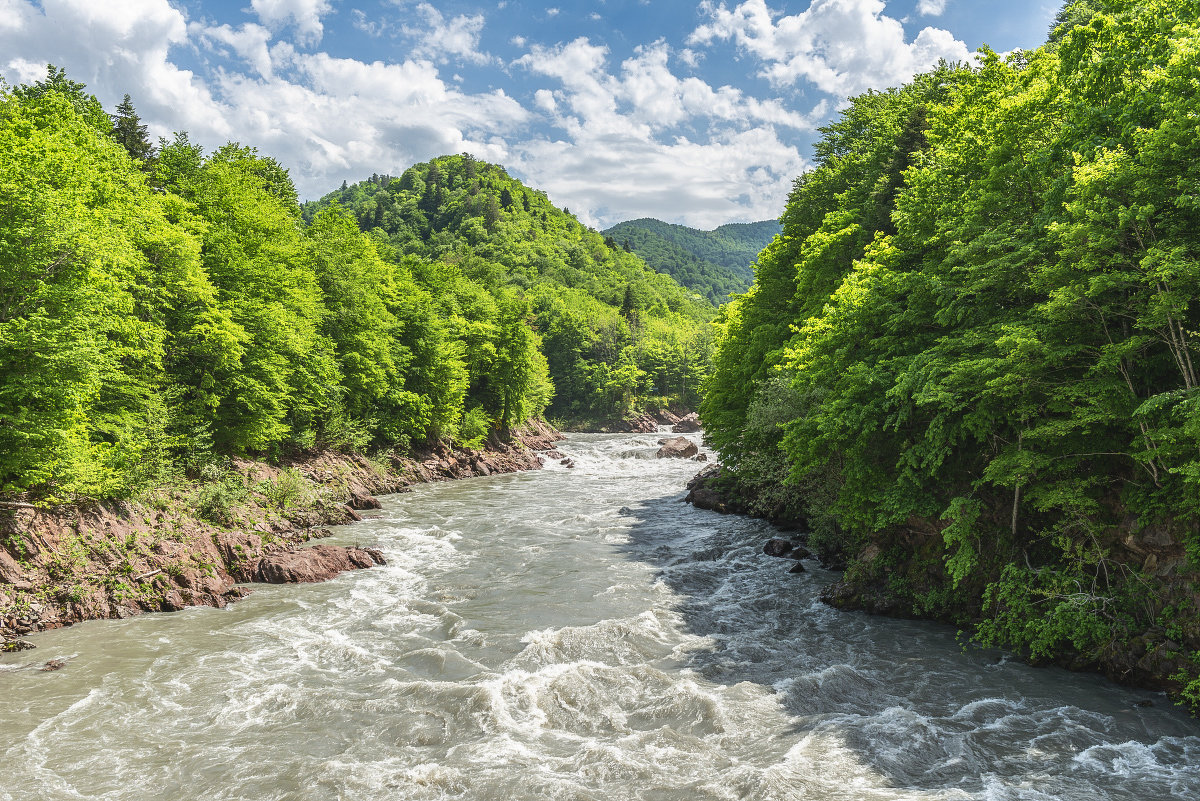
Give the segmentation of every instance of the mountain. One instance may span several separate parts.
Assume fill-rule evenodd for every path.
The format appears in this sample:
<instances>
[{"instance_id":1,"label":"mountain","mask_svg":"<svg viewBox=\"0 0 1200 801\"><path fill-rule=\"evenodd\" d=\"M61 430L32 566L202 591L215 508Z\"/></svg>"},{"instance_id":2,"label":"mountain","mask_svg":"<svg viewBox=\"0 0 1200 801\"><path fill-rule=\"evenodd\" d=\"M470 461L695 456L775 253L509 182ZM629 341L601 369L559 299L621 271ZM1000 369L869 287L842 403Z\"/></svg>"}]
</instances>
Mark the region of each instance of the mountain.
<instances>
[{"instance_id":1,"label":"mountain","mask_svg":"<svg viewBox=\"0 0 1200 801\"><path fill-rule=\"evenodd\" d=\"M752 264L759 253L782 229L776 220L726 224L708 232L650 218L643 218L617 224L602 233L640 256L656 271L670 275L683 285L696 291L718 304L722 303L730 293L743 293L753 281Z\"/></svg>"},{"instance_id":2,"label":"mountain","mask_svg":"<svg viewBox=\"0 0 1200 801\"><path fill-rule=\"evenodd\" d=\"M577 220L568 210L556 208L544 194L511 177L502 167L477 160L465 154L438 158L409 168L400 177L378 176L340 189L304 206L303 217L309 221L328 208L341 207L393 258L414 261L414 271L456 271L491 296L508 298L503 303L520 305L546 359L554 394L546 413L561 423L576 424L612 420L647 406L695 406L707 362L710 321L717 311L709 302Z\"/></svg>"}]
</instances>

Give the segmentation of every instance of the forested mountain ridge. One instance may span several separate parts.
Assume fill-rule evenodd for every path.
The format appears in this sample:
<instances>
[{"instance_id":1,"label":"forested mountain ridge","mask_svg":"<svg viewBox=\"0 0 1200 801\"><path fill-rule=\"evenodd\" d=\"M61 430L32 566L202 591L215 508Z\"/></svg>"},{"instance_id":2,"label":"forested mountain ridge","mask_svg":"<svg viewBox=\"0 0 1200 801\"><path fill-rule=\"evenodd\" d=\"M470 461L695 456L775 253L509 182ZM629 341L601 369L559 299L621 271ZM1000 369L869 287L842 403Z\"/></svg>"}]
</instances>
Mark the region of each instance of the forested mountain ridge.
<instances>
[{"instance_id":1,"label":"forested mountain ridge","mask_svg":"<svg viewBox=\"0 0 1200 801\"><path fill-rule=\"evenodd\" d=\"M696 406L700 384L706 374L713 307L703 298L648 268L639 257L620 248L510 175L503 168L463 155L446 156L413 166L398 178L383 176L344 187L303 207L306 218L338 204L387 251L453 265L479 284L520 294L529 305L529 322L540 337L555 391L546 413L565 422L613 420L648 402L655 406Z\"/></svg>"},{"instance_id":2,"label":"forested mountain ridge","mask_svg":"<svg viewBox=\"0 0 1200 801\"><path fill-rule=\"evenodd\" d=\"M780 231L779 222L772 220L750 223L730 223L709 232L650 218L643 218L617 224L601 233L642 257L653 269L670 275L680 283L704 295L718 305L724 302L729 294L745 292L753 278L752 265L758 254Z\"/></svg>"},{"instance_id":3,"label":"forested mountain ridge","mask_svg":"<svg viewBox=\"0 0 1200 801\"><path fill-rule=\"evenodd\" d=\"M501 168L456 156L417 166L395 182L396 202L369 234L337 203L301 208L286 168L252 148L232 142L207 154L183 132L152 147L128 97L112 118L82 86L51 67L45 80L9 89L0 85L0 429L0 493L41 503L82 498L126 497L140 489L236 456L268 458L325 448L359 453L441 442L474 443L544 412L554 399L559 414L580 419L616 419L646 404L694 404L707 370L710 305L652 270L507 177ZM371 201L377 207L387 191L376 185Z\"/></svg>"},{"instance_id":4,"label":"forested mountain ridge","mask_svg":"<svg viewBox=\"0 0 1200 801\"><path fill-rule=\"evenodd\" d=\"M1116 678L1170 689L1200 704L1200 448L1196 332L1199 328L1200 141L1193 135L1200 105L1193 87L1200 70L1200 3L1109 0L1068 4L1045 47L1004 57L985 51L975 66L944 65L898 89L855 97L816 147L815 169L799 178L782 217L784 231L757 259L755 286L724 309L702 417L729 470L722 479L763 513L808 519L814 547L850 561L834 602L892 614L936 617L971 626L979 641L1013 647L1034 659L1097 668Z\"/></svg>"}]
</instances>

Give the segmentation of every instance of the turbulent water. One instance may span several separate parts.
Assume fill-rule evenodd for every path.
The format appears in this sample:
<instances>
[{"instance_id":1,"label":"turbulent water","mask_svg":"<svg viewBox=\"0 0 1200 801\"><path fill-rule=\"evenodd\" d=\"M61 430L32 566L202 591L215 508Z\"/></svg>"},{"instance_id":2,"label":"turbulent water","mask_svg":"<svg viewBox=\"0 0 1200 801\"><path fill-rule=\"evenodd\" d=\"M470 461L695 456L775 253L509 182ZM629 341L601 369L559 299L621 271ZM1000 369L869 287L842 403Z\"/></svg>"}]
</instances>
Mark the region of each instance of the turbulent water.
<instances>
[{"instance_id":1,"label":"turbulent water","mask_svg":"<svg viewBox=\"0 0 1200 801\"><path fill-rule=\"evenodd\" d=\"M807 574L789 575L786 562L761 555L767 525L693 509L680 501L694 462L653 459L657 436L579 435L562 446L578 467L444 483L385 498L382 517L339 530L341 541L379 546L390 564L317 585L263 588L231 607L86 624L36 637L39 650L0 659L0 800L17 801L71 799L464 800L951 799L1200 799L1200 727L1158 696L1114 687L1095 677L1029 668L992 651L963 650L948 629L834 611L817 601L820 587L833 577L810 562ZM68 661L57 673L35 670L54 657Z\"/></svg>"}]
</instances>

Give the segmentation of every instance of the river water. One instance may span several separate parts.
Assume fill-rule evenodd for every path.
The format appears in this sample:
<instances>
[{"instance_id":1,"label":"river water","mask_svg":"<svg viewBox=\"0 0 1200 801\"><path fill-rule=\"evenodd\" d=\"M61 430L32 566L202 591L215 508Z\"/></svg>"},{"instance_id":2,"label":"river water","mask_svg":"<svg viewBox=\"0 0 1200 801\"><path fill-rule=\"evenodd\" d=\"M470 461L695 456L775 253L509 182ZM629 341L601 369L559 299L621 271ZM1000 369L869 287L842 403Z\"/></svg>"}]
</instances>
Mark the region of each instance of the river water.
<instances>
[{"instance_id":1,"label":"river water","mask_svg":"<svg viewBox=\"0 0 1200 801\"><path fill-rule=\"evenodd\" d=\"M695 462L653 459L657 436L577 434L561 447L578 466L430 485L385 498L381 517L337 530L340 541L380 546L390 564L317 585L266 587L231 607L84 624L36 637L37 651L0 658L0 800L23 801L68 799L306 801L461 799L465 801L789 799L1139 799L1200 799L1200 726L1159 696L1112 686L1097 677L1024 666L995 651L962 650L953 631L937 625L878 619L826 608L817 595L832 576L808 561L809 572L791 576L788 562L762 555L766 524L694 509L680 502ZM35 669L52 657L68 660L57 673Z\"/></svg>"}]
</instances>

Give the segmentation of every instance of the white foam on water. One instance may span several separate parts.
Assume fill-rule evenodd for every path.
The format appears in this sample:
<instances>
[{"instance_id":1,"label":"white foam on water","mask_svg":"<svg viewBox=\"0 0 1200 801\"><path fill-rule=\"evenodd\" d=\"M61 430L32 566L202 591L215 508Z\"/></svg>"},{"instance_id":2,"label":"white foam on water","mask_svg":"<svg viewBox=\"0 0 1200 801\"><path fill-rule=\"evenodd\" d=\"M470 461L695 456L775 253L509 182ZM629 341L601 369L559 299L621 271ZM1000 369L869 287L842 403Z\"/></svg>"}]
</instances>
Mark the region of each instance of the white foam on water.
<instances>
[{"instance_id":1,"label":"white foam on water","mask_svg":"<svg viewBox=\"0 0 1200 801\"><path fill-rule=\"evenodd\" d=\"M1090 677L1029 668L992 652L961 652L952 632L938 626L842 613L819 603L819 589L831 576L812 564L803 576L786 575L787 562L763 556L760 545L775 532L763 523L694 509L679 502L696 463L654 457L660 435L577 435L558 447L577 467L443 483L384 498L382 517L336 530L338 540L381 547L390 564L318 585L264 588L230 608L83 626L39 637L38 662L0 659L0 691L17 700L0 710L0 756L21 768L0 778L0 801L233 799L263 801L794 801L930 800L1101 801L1200 798L1200 726L1167 707L1133 710L1129 693ZM80 655L58 673L40 673L23 666L69 654Z\"/></svg>"}]
</instances>

